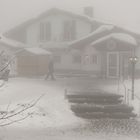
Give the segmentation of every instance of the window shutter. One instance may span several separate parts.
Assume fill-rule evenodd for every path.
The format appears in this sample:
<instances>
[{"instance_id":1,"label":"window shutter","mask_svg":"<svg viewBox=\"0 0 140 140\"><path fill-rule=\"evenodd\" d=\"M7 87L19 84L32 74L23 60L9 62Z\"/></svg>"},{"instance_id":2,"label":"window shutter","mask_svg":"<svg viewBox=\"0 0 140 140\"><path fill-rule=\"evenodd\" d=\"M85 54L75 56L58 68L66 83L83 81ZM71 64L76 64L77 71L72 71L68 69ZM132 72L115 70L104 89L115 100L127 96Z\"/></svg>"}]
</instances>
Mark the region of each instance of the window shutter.
<instances>
[{"instance_id":1,"label":"window shutter","mask_svg":"<svg viewBox=\"0 0 140 140\"><path fill-rule=\"evenodd\" d=\"M68 21L64 21L64 25L63 38L64 41L70 41L75 39L76 37L76 24L75 20L66 20Z\"/></svg>"},{"instance_id":2,"label":"window shutter","mask_svg":"<svg viewBox=\"0 0 140 140\"><path fill-rule=\"evenodd\" d=\"M63 35L63 40L65 41L69 40L69 21L64 21L63 28L64 28Z\"/></svg>"},{"instance_id":3,"label":"window shutter","mask_svg":"<svg viewBox=\"0 0 140 140\"><path fill-rule=\"evenodd\" d=\"M44 41L44 23L40 23L40 38L39 36L40 40L40 41Z\"/></svg>"},{"instance_id":4,"label":"window shutter","mask_svg":"<svg viewBox=\"0 0 140 140\"><path fill-rule=\"evenodd\" d=\"M45 33L46 33L45 36L46 41L52 40L51 39L51 32L52 34L51 29L51 23L49 22L47 22L45 28L46 26Z\"/></svg>"},{"instance_id":5,"label":"window shutter","mask_svg":"<svg viewBox=\"0 0 140 140\"><path fill-rule=\"evenodd\" d=\"M76 37L76 22L77 21L73 20L71 22L71 31L70 29L71 33L71 40L74 40Z\"/></svg>"}]
</instances>

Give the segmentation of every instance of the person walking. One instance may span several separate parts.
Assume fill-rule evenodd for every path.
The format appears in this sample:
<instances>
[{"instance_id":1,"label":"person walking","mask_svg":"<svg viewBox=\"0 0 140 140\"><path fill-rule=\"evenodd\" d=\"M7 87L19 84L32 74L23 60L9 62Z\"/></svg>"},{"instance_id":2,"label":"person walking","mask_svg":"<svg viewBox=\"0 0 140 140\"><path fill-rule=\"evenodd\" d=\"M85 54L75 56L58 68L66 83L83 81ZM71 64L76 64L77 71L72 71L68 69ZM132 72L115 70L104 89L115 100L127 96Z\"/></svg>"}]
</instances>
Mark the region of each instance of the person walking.
<instances>
[{"instance_id":1,"label":"person walking","mask_svg":"<svg viewBox=\"0 0 140 140\"><path fill-rule=\"evenodd\" d=\"M54 64L53 59L50 59L48 66L48 71L46 76L45 79L46 81L50 76L51 78L51 80L55 80L54 73Z\"/></svg>"}]
</instances>

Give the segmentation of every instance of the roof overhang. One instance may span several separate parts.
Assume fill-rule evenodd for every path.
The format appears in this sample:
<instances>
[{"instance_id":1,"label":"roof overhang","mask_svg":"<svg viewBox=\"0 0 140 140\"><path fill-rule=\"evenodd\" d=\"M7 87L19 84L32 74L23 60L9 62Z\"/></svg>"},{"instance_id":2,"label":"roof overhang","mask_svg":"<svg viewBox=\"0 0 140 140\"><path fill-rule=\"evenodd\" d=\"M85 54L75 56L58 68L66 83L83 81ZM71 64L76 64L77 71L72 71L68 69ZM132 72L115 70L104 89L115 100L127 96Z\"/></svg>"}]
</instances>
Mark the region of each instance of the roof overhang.
<instances>
[{"instance_id":1,"label":"roof overhang","mask_svg":"<svg viewBox=\"0 0 140 140\"><path fill-rule=\"evenodd\" d=\"M138 45L138 44L135 38L128 34L120 33L113 33L111 34L110 34L97 40L92 43L91 42L91 46L92 46L98 50L103 51L126 51L131 50L139 46Z\"/></svg>"},{"instance_id":2,"label":"roof overhang","mask_svg":"<svg viewBox=\"0 0 140 140\"><path fill-rule=\"evenodd\" d=\"M37 47L33 47L29 48L24 48L24 51L34 55L52 55L52 53L44 49Z\"/></svg>"},{"instance_id":3,"label":"roof overhang","mask_svg":"<svg viewBox=\"0 0 140 140\"><path fill-rule=\"evenodd\" d=\"M112 29L115 27L112 25L103 25L97 29L96 30L85 37L82 38L78 40L76 40L70 43L69 46L71 48L80 49L90 44L94 41L95 41L100 38L111 33L112 33Z\"/></svg>"}]
</instances>

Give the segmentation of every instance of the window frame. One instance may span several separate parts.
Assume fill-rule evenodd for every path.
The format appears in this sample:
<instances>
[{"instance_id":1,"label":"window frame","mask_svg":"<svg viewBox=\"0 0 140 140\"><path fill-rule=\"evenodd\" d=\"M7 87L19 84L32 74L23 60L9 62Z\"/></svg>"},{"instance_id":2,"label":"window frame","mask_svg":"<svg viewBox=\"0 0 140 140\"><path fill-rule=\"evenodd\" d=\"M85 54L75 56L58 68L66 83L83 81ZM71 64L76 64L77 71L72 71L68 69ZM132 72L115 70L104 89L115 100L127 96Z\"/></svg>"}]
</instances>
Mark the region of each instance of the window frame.
<instances>
[{"instance_id":1,"label":"window frame","mask_svg":"<svg viewBox=\"0 0 140 140\"><path fill-rule=\"evenodd\" d=\"M76 39L76 21L74 20L65 20L63 23L63 38L62 36L63 40L64 41L71 41Z\"/></svg>"},{"instance_id":2,"label":"window frame","mask_svg":"<svg viewBox=\"0 0 140 140\"><path fill-rule=\"evenodd\" d=\"M52 37L52 27L51 22L47 21L49 22L40 22L39 29L39 38L40 42L42 42L51 41Z\"/></svg>"},{"instance_id":3,"label":"window frame","mask_svg":"<svg viewBox=\"0 0 140 140\"><path fill-rule=\"evenodd\" d=\"M90 63L94 65L98 65L99 63L99 55L97 54L92 54L90 58Z\"/></svg>"}]
</instances>

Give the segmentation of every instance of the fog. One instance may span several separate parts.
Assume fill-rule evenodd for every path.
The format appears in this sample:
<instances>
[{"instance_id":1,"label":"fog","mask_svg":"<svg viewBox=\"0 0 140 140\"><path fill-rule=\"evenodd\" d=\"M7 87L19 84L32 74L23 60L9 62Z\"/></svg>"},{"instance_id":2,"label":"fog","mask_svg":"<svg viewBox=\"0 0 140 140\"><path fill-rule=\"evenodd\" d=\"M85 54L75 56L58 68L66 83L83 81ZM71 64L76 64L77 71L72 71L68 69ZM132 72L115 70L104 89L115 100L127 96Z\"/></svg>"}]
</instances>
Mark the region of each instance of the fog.
<instances>
[{"instance_id":1,"label":"fog","mask_svg":"<svg viewBox=\"0 0 140 140\"><path fill-rule=\"evenodd\" d=\"M76 12L82 12L83 7L88 6L93 6L95 10L94 11L94 15L96 18L110 22L135 31L140 32L140 14L139 16L140 10L140 4L139 0L10 0L0 0L0 16L1 20L0 25L0 32L3 32L20 23L27 20L52 7L55 7L62 8Z\"/></svg>"}]
</instances>

